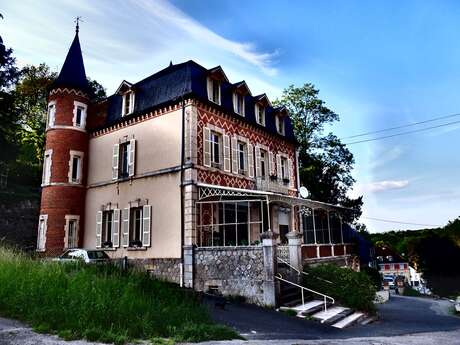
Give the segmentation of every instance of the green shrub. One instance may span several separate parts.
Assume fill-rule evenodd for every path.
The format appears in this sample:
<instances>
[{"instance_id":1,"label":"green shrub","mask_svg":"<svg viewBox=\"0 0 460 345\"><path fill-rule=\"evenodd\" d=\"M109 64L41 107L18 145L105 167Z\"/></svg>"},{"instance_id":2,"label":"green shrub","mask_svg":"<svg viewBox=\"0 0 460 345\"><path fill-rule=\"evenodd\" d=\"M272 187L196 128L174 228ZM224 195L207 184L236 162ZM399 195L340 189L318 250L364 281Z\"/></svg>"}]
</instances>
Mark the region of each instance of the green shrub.
<instances>
[{"instance_id":1,"label":"green shrub","mask_svg":"<svg viewBox=\"0 0 460 345\"><path fill-rule=\"evenodd\" d=\"M93 266L73 264L60 264L48 261L36 261L17 251L0 247L0 313L5 316L23 320L31 324L35 330L42 332L56 332L65 339L85 338L91 341L101 341L121 344L133 339L171 338L189 341L219 340L239 338L233 330L213 323L206 309L201 303L194 292L180 289L177 285L153 279L143 272L123 272L112 266Z\"/></svg>"},{"instance_id":2,"label":"green shrub","mask_svg":"<svg viewBox=\"0 0 460 345\"><path fill-rule=\"evenodd\" d=\"M368 275L363 272L356 272L347 268L341 268L335 265L329 264L324 264L313 267L305 267L304 270L309 274L303 277L303 285L308 288L323 293L332 297L338 302L344 306L373 314L377 310L373 302L376 294L376 289Z\"/></svg>"},{"instance_id":3,"label":"green shrub","mask_svg":"<svg viewBox=\"0 0 460 345\"><path fill-rule=\"evenodd\" d=\"M404 287L404 291L403 295L406 296L407 296L418 297L423 295L418 291L407 285Z\"/></svg>"}]
</instances>

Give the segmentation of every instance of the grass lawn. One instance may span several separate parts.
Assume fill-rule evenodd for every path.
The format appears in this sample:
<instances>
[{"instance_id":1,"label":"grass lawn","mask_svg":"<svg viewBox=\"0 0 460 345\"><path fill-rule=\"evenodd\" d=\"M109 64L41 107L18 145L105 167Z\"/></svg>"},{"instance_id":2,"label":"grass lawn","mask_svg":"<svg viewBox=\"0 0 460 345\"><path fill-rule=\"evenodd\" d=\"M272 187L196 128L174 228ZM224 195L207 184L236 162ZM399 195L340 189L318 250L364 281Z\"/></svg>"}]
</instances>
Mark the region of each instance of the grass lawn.
<instances>
[{"instance_id":1,"label":"grass lawn","mask_svg":"<svg viewBox=\"0 0 460 345\"><path fill-rule=\"evenodd\" d=\"M168 338L173 341L189 341L222 340L240 338L238 334L229 328L214 323L194 292L181 289L176 285L150 278L147 274L139 272L121 272L118 268L110 266L89 266L74 264L60 264L51 262L34 260L19 252L0 246L0 315L22 320L32 325L36 331L57 334L66 340L84 338L90 341L97 341L120 344L137 339L150 339L157 343L159 338Z\"/></svg>"}]
</instances>

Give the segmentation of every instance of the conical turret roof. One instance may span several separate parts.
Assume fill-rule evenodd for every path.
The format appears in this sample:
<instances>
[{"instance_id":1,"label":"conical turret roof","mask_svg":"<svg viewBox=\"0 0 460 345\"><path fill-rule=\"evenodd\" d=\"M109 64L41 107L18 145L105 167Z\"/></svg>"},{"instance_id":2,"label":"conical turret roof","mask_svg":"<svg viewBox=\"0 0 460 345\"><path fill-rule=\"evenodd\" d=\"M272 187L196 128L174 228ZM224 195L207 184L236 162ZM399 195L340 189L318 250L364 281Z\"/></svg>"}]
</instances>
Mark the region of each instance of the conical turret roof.
<instances>
[{"instance_id":1,"label":"conical turret roof","mask_svg":"<svg viewBox=\"0 0 460 345\"><path fill-rule=\"evenodd\" d=\"M88 91L88 82L86 76L82 54L78 34L78 30L67 54L66 58L59 75L53 84L51 88L64 87L68 87L77 88L83 91Z\"/></svg>"}]
</instances>

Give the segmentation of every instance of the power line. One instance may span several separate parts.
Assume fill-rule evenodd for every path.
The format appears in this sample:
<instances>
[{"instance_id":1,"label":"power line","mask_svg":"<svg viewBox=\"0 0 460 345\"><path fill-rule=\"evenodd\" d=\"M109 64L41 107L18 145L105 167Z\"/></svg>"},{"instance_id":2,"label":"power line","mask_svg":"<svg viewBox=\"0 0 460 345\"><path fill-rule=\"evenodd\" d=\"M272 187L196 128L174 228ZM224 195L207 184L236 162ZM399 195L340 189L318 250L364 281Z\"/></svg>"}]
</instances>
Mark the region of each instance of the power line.
<instances>
[{"instance_id":1,"label":"power line","mask_svg":"<svg viewBox=\"0 0 460 345\"><path fill-rule=\"evenodd\" d=\"M364 133L341 138L342 140L344 139L348 139L365 136L373 134L375 134L398 129L410 127L418 125L436 121L443 119L450 118L458 116L460 116L460 113L454 113L456 114L451 114L430 119L418 122L411 123L409 124L392 127L374 131L366 132Z\"/></svg>"},{"instance_id":2,"label":"power line","mask_svg":"<svg viewBox=\"0 0 460 345\"><path fill-rule=\"evenodd\" d=\"M345 145L349 145L367 142L385 139L404 135L415 133L438 128L451 125L460 123L460 119L459 121L455 121L439 125L427 127L420 129L409 131L399 133L391 135L384 136L368 139L357 141L346 143L345 144Z\"/></svg>"},{"instance_id":3,"label":"power line","mask_svg":"<svg viewBox=\"0 0 460 345\"><path fill-rule=\"evenodd\" d=\"M407 225L423 226L432 227L441 227L441 225L425 224L416 223L406 222L402 222L394 220L383 219L379 218L367 217L362 216L361 218L378 221L390 223L402 224Z\"/></svg>"}]
</instances>

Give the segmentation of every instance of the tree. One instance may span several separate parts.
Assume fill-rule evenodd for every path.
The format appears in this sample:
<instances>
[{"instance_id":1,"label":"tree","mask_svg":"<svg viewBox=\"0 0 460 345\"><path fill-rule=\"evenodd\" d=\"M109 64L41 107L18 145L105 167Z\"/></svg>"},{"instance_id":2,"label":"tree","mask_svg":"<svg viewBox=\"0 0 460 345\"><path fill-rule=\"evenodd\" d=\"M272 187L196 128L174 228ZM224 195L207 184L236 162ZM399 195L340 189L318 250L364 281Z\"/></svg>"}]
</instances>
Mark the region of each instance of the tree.
<instances>
[{"instance_id":1,"label":"tree","mask_svg":"<svg viewBox=\"0 0 460 345\"><path fill-rule=\"evenodd\" d=\"M19 77L19 71L16 66L15 59L13 56L13 50L5 47L0 36L0 147L2 148L0 151L0 162L7 162L13 160L18 150L16 137L16 133L19 128L18 119L18 113L14 106L14 98L12 94L12 87L16 84Z\"/></svg>"},{"instance_id":2,"label":"tree","mask_svg":"<svg viewBox=\"0 0 460 345\"><path fill-rule=\"evenodd\" d=\"M47 103L47 98L50 87L57 76L57 73L51 72L49 67L43 63L37 66L25 66L21 71L21 76L15 91L15 104L20 113L20 122L22 127L21 136L21 148L20 159L41 164L43 158L45 138ZM106 97L105 89L97 81L88 79L90 97L92 101L100 101Z\"/></svg>"},{"instance_id":3,"label":"tree","mask_svg":"<svg viewBox=\"0 0 460 345\"><path fill-rule=\"evenodd\" d=\"M340 204L353 210L346 215L348 222L357 219L361 215L362 197L355 199L348 198L347 193L355 182L351 174L354 162L353 154L349 150L333 133L324 134L324 127L339 120L339 115L328 108L318 96L319 92L312 84L308 83L298 88L292 85L283 91L282 98L273 102L278 105L284 105L289 111L292 121L295 136L299 143L299 174L301 183L309 189L312 199L335 204Z\"/></svg>"}]
</instances>

